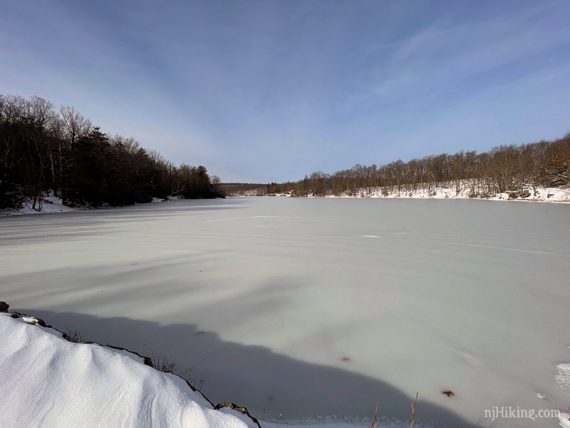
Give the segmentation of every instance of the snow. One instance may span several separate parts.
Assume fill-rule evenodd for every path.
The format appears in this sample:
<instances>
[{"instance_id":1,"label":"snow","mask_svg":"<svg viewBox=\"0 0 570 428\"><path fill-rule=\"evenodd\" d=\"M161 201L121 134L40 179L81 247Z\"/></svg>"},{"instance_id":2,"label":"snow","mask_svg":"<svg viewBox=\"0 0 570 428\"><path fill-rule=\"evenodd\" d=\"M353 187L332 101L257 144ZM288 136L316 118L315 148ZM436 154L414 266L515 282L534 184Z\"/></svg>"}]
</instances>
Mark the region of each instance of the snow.
<instances>
[{"instance_id":1,"label":"snow","mask_svg":"<svg viewBox=\"0 0 570 428\"><path fill-rule=\"evenodd\" d=\"M561 389L567 391L570 395L570 364L559 364L557 367L558 372L555 378L558 385Z\"/></svg>"},{"instance_id":2,"label":"snow","mask_svg":"<svg viewBox=\"0 0 570 428\"><path fill-rule=\"evenodd\" d=\"M462 180L458 183L454 182L446 182L438 185L423 183L418 184L417 189L407 190L402 187L400 191L394 186L365 188L361 188L350 194L346 192L336 195L330 194L324 197L329 198L376 198L399 199L481 199L501 201L513 200L520 201L555 202L570 202L570 186L558 188L524 185L521 190L527 191L529 196L512 199L507 192L485 195L479 189L477 180ZM232 196L241 197L257 196L257 190L239 192ZM269 195L276 197L290 197L291 193L278 193ZM308 195L309 199L316 196Z\"/></svg>"},{"instance_id":3,"label":"snow","mask_svg":"<svg viewBox=\"0 0 570 428\"><path fill-rule=\"evenodd\" d=\"M22 315L21 320L29 324L35 325L39 323L40 321L37 317L27 316L23 316Z\"/></svg>"},{"instance_id":4,"label":"snow","mask_svg":"<svg viewBox=\"0 0 570 428\"><path fill-rule=\"evenodd\" d=\"M570 428L570 414L562 412L561 412L559 416L559 423L562 428Z\"/></svg>"},{"instance_id":5,"label":"snow","mask_svg":"<svg viewBox=\"0 0 570 428\"><path fill-rule=\"evenodd\" d=\"M160 372L140 362L140 357L125 351L119 351L96 344L78 344L66 341L58 331L30 323L30 318L13 318L3 312L0 316L0 371L2 378L0 385L0 427L14 426L70 427L132 426L244 428L254 426L254 422L223 412L217 411L199 394L192 391L182 379L174 375Z\"/></svg>"},{"instance_id":6,"label":"snow","mask_svg":"<svg viewBox=\"0 0 570 428\"><path fill-rule=\"evenodd\" d=\"M419 418L446 426L484 425L483 409L504 405L565 410L570 402L568 394L556 380L559 364L570 362L568 322L570 258L568 204L512 204L473 200L332 199L322 198L239 198L213 201L172 201L168 203L49 216L13 216L0 219L0 294L14 309L41 317L62 330L76 329L88 340L118 345L149 356L163 354L176 365L175 372L204 383L203 392L215 402L232 401L248 407L256 417L276 423L323 419L337 414L340 424L370 416L378 401L383 416L407 418L410 399L419 391ZM456 394L451 399L440 392L449 389Z\"/></svg>"},{"instance_id":7,"label":"snow","mask_svg":"<svg viewBox=\"0 0 570 428\"><path fill-rule=\"evenodd\" d=\"M123 349L110 348L99 344L69 342L58 330L38 325L43 322L35 316L0 313L0 371L3 381L0 385L0 396L5 397L0 403L0 426L85 427L97 427L106 426L232 428L249 428L258 426L249 416L229 408L214 409L199 393L192 391L182 379L170 373L164 373L145 365L142 356ZM356 428L369 426L369 420L343 423L327 418L319 420L302 421L288 423L262 422L262 428ZM387 428L401 427L401 421L388 421L381 426Z\"/></svg>"},{"instance_id":8,"label":"snow","mask_svg":"<svg viewBox=\"0 0 570 428\"><path fill-rule=\"evenodd\" d=\"M423 188L409 191L397 191L392 187L366 188L360 189L354 194L327 195L326 198L377 198L400 199L472 199L471 192L475 182L468 180L463 180L458 189L455 182L444 183L439 186L430 187L429 191ZM9 214L13 215L57 213L75 211L79 209L64 205L61 198L49 195L40 197L35 210L33 206L33 200L27 199L23 202L22 207L17 210L5 211ZM530 192L531 196L524 198L516 198L517 201L560 202L570 202L570 187L556 188L527 186L523 188ZM477 197L478 199L497 200L512 200L507 193L497 193L488 197ZM258 189L242 191L232 196L243 198L257 196ZM165 199L153 197L150 203L155 204L171 201L180 200L180 197L169 197ZM290 197L290 193L274 193L272 197ZM425 183L420 186L425 188ZM309 198L315 197L309 194Z\"/></svg>"},{"instance_id":9,"label":"snow","mask_svg":"<svg viewBox=\"0 0 570 428\"><path fill-rule=\"evenodd\" d=\"M33 200L27 199L22 203L22 208L10 212L8 213L14 215L33 214L45 214L75 211L78 209L64 205L61 198L54 196L42 196L36 204L36 209L33 208Z\"/></svg>"},{"instance_id":10,"label":"snow","mask_svg":"<svg viewBox=\"0 0 570 428\"><path fill-rule=\"evenodd\" d=\"M420 184L418 189L408 191L404 190L399 191L393 187L365 188L359 189L353 196L346 193L337 196L333 195L326 195L332 198L336 197L345 198L349 197L362 198L380 198L421 199L473 199L473 189L477 188L476 181L470 180L462 180L458 186L453 182L449 182L436 186L434 185ZM526 197L519 197L513 200L524 201L555 202L570 202L570 187L560 188L541 187L523 186L523 189L529 192L530 196ZM486 197L479 196L476 191L475 199L500 200L512 200L507 192L493 194Z\"/></svg>"}]
</instances>

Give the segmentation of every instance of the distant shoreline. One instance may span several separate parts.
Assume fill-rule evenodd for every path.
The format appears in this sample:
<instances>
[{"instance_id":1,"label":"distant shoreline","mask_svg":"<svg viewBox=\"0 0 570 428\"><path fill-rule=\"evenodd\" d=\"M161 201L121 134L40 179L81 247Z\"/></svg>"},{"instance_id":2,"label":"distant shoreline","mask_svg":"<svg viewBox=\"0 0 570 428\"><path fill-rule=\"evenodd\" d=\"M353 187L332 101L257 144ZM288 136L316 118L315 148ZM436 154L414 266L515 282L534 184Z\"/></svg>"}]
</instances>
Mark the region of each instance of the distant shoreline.
<instances>
[{"instance_id":1,"label":"distant shoreline","mask_svg":"<svg viewBox=\"0 0 570 428\"><path fill-rule=\"evenodd\" d=\"M437 185L430 183L420 183L415 186L403 186L399 189L395 186L361 188L336 194L329 193L325 194L310 193L305 195L297 195L293 192L271 193L264 193L262 188L247 190L249 191L231 193L227 196L268 196L281 197L357 199L438 199L447 200L451 199L472 200L514 201L558 203L570 203L570 186L558 187L534 187L526 185L519 189L489 194L481 189L474 180L462 180L459 186L453 182L448 182Z\"/></svg>"},{"instance_id":2,"label":"distant shoreline","mask_svg":"<svg viewBox=\"0 0 570 428\"><path fill-rule=\"evenodd\" d=\"M306 199L371 199L394 200L460 200L483 201L517 202L536 203L565 204L570 204L570 200L551 200L529 199L503 199L494 197L488 198L461 198L453 197L447 198L425 197L407 197L403 196L397 197L386 197L364 196L341 196L335 195L317 196L313 195L305 196L294 196L283 194L276 195L229 195L227 199L238 198L283 198Z\"/></svg>"}]
</instances>

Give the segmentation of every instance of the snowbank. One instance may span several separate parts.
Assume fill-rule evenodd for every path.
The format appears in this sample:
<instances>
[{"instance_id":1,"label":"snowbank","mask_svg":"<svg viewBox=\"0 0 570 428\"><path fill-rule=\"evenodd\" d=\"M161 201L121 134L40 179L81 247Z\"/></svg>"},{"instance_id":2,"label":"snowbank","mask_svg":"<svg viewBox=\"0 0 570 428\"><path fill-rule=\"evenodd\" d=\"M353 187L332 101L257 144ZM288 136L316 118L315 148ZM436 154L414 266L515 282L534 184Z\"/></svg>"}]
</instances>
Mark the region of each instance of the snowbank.
<instances>
[{"instance_id":1,"label":"snowbank","mask_svg":"<svg viewBox=\"0 0 570 428\"><path fill-rule=\"evenodd\" d=\"M232 409L215 410L211 404L197 392L193 391L183 379L173 374L161 372L144 364L144 358L133 353L96 344L78 344L66 340L60 332L51 328L39 326L37 319L32 317L16 317L8 313L0 313L0 398L0 426L41 427L113 427L118 426L141 427L157 426L162 427L193 427L244 428L258 426L248 417Z\"/></svg>"},{"instance_id":2,"label":"snowbank","mask_svg":"<svg viewBox=\"0 0 570 428\"><path fill-rule=\"evenodd\" d=\"M8 213L14 215L29 214L37 214L52 213L74 211L78 209L70 207L63 204L62 199L54 196L43 196L36 202L36 209L33 208L33 200L27 198L23 203L21 208L17 210L13 210Z\"/></svg>"}]
</instances>

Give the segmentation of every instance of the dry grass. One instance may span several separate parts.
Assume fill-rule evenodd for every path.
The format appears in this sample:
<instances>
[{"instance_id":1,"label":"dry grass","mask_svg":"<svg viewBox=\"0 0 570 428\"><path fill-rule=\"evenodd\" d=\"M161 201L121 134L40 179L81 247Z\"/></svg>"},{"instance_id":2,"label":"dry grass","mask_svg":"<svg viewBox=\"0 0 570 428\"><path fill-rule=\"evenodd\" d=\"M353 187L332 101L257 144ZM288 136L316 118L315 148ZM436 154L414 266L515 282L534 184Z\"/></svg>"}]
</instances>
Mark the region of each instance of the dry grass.
<instances>
[{"instance_id":1,"label":"dry grass","mask_svg":"<svg viewBox=\"0 0 570 428\"><path fill-rule=\"evenodd\" d=\"M416 417L417 401L419 393L416 393L416 397L415 397L414 401L411 402L411 410L409 424L409 428L414 428L415 421ZM377 428L378 426L379 405L377 404L370 424L370 428Z\"/></svg>"},{"instance_id":2,"label":"dry grass","mask_svg":"<svg viewBox=\"0 0 570 428\"><path fill-rule=\"evenodd\" d=\"M377 403L375 410L370 426L370 428L377 428L378 416L379 405Z\"/></svg>"},{"instance_id":3,"label":"dry grass","mask_svg":"<svg viewBox=\"0 0 570 428\"><path fill-rule=\"evenodd\" d=\"M411 414L410 419L409 428L413 428L415 423L416 412L416 408L418 396L419 393L417 392L414 400L411 404Z\"/></svg>"},{"instance_id":4,"label":"dry grass","mask_svg":"<svg viewBox=\"0 0 570 428\"><path fill-rule=\"evenodd\" d=\"M69 341L76 343L83 343L86 341L85 340L81 333L77 330L68 330L64 333L64 337Z\"/></svg>"},{"instance_id":5,"label":"dry grass","mask_svg":"<svg viewBox=\"0 0 570 428\"><path fill-rule=\"evenodd\" d=\"M174 370L176 366L176 364L169 361L167 357L159 354L160 355L154 356L152 358L152 364L154 368L160 371L165 372L174 372Z\"/></svg>"}]
</instances>

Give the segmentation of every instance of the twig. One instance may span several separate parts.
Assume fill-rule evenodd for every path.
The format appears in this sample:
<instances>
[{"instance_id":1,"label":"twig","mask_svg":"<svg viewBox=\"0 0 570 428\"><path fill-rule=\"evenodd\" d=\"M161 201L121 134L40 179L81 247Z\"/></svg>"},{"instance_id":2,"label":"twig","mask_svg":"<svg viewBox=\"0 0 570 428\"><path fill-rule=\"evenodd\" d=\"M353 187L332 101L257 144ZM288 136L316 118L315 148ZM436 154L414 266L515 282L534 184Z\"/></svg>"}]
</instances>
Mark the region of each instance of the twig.
<instances>
[{"instance_id":1,"label":"twig","mask_svg":"<svg viewBox=\"0 0 570 428\"><path fill-rule=\"evenodd\" d=\"M416 407L418 396L419 393L417 391L415 399L411 404L411 411L410 422L409 427L412 428L414 427L416 412Z\"/></svg>"},{"instance_id":2,"label":"twig","mask_svg":"<svg viewBox=\"0 0 570 428\"><path fill-rule=\"evenodd\" d=\"M375 408L375 411L373 417L371 421L370 428L377 428L378 415L379 405L378 403Z\"/></svg>"}]
</instances>

